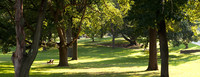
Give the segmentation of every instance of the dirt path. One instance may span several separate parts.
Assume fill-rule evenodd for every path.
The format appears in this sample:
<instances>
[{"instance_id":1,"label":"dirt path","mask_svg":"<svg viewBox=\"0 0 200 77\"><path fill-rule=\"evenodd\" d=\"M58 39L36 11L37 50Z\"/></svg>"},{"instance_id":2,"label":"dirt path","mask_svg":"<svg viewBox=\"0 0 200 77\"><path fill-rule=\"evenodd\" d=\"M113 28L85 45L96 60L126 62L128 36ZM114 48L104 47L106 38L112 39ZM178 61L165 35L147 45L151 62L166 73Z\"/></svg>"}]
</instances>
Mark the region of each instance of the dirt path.
<instances>
[{"instance_id":1,"label":"dirt path","mask_svg":"<svg viewBox=\"0 0 200 77\"><path fill-rule=\"evenodd\" d=\"M192 42L192 43L200 46L200 41L196 42Z\"/></svg>"}]
</instances>

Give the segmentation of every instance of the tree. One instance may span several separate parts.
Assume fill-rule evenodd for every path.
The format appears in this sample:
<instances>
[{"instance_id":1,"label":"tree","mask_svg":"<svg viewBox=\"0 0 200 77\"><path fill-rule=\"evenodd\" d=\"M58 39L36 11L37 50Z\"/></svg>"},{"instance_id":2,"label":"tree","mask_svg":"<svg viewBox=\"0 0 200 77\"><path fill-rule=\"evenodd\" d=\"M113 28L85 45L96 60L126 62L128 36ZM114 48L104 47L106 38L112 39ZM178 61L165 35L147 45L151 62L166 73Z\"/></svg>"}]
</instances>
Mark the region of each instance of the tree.
<instances>
[{"instance_id":1,"label":"tree","mask_svg":"<svg viewBox=\"0 0 200 77\"><path fill-rule=\"evenodd\" d=\"M58 34L58 35L60 39L60 43L58 43L59 47L59 60L60 58L58 66L69 66L68 63L67 51L67 47L71 46L78 38L78 34L80 33L80 29L82 24L82 20L83 21L86 10L86 7L89 3L90 5L90 2L86 0L82 1L77 1L81 4L79 8L82 8L77 10L79 10L79 11L82 15L80 19L80 21L78 25L79 26L79 30L77 34L75 39L72 40L74 41L72 41L68 43L67 44L65 30L66 25L65 27L64 22L65 11L62 9L66 9L67 6L72 4L64 5L65 1L55 1L55 5L56 3L55 7L57 9L52 11L54 12L52 12L54 15L55 21L54 19L57 29L56 27Z\"/></svg>"},{"instance_id":2,"label":"tree","mask_svg":"<svg viewBox=\"0 0 200 77\"><path fill-rule=\"evenodd\" d=\"M134 33L128 33L130 37L131 36L136 37L141 36L149 38L149 43L150 41L149 48L149 62L147 70L149 71L152 70L156 70L158 69L157 62L157 48L156 44L157 45L156 41L157 37L157 27L156 22L155 22L157 18L156 17L156 13L157 9L154 9L159 7L156 6L158 2L153 2L146 0L137 0L139 1L135 1L135 5L132 5L132 9L129 12L128 16L125 18L128 20L132 23L135 24L135 27L131 27L135 29L131 30L129 31L133 31L134 30ZM146 31L148 31L149 34L148 35ZM150 7L152 8L149 8ZM132 34L134 35L131 35Z\"/></svg>"},{"instance_id":3,"label":"tree","mask_svg":"<svg viewBox=\"0 0 200 77\"><path fill-rule=\"evenodd\" d=\"M103 38L103 37L107 32L107 27L109 27L104 24L102 24L100 30L100 32L98 32L99 37L102 38Z\"/></svg>"},{"instance_id":4,"label":"tree","mask_svg":"<svg viewBox=\"0 0 200 77\"><path fill-rule=\"evenodd\" d=\"M149 50L149 64L147 69L148 71L151 70L158 70L157 59L157 44L156 46L157 42L157 39L156 41L157 37L157 32L156 28L150 28L149 31L149 43L150 41Z\"/></svg>"},{"instance_id":5,"label":"tree","mask_svg":"<svg viewBox=\"0 0 200 77\"><path fill-rule=\"evenodd\" d=\"M186 49L188 48L188 43L192 42L193 41L198 41L198 37L196 33L196 28L194 27L196 27L194 23L193 23L188 20L181 20L181 21L174 24L175 26L173 29L169 29L168 32L169 36L168 34L169 41L171 41L173 45L174 46L178 46L182 44L184 44Z\"/></svg>"},{"instance_id":6,"label":"tree","mask_svg":"<svg viewBox=\"0 0 200 77\"><path fill-rule=\"evenodd\" d=\"M136 22L142 26L147 26L155 28L159 29L158 30L159 39L160 43L161 61L161 77L167 77L169 76L168 71L168 56L169 58L168 49L168 41L166 35L167 37L166 26L166 21L168 21L175 20L176 22L185 17L185 15L181 9L183 8L185 3L187 3L187 1L178 1L170 0L172 1L160 0L153 1L145 0L136 0L134 5L132 7L133 11L132 9L130 12L129 18L135 18L131 20L136 20ZM152 8L149 8L150 7Z\"/></svg>"},{"instance_id":7,"label":"tree","mask_svg":"<svg viewBox=\"0 0 200 77\"><path fill-rule=\"evenodd\" d=\"M111 28L112 40L112 47L114 50L115 46L115 39L117 35L116 28L116 24L115 26L112 22L111 24Z\"/></svg>"},{"instance_id":8,"label":"tree","mask_svg":"<svg viewBox=\"0 0 200 77\"><path fill-rule=\"evenodd\" d=\"M137 42L138 37L147 37L148 36L147 32L148 34L148 29L142 26L139 26L139 24L137 24L137 22L130 20L128 20L128 15L125 19L124 17L124 23L125 21L124 25L120 28L120 33L121 33L123 38L129 42L129 45L126 46L138 45L137 44L138 40Z\"/></svg>"},{"instance_id":9,"label":"tree","mask_svg":"<svg viewBox=\"0 0 200 77\"><path fill-rule=\"evenodd\" d=\"M157 1L160 3L160 7L161 7L163 8L159 8L161 9L157 11L157 18L159 18L158 25L159 26L158 31L159 38L160 44L161 60L161 77L169 77L168 68L168 60L169 56L168 45L167 35L166 28L166 24L165 20L173 19L174 20L179 20L180 22L180 19L175 17L177 16L175 15L181 16L185 16L181 14L180 14L182 10L180 10L180 8L178 7L180 7L184 4L188 2L186 1L179 1L173 2L175 1L168 2L170 1L166 1L160 0L162 1ZM173 4L173 10L172 7L170 9L169 6L172 6ZM172 13L169 15L167 15L167 13ZM176 10L176 12L175 13L172 11ZM163 9L164 8L166 9Z\"/></svg>"},{"instance_id":10,"label":"tree","mask_svg":"<svg viewBox=\"0 0 200 77\"><path fill-rule=\"evenodd\" d=\"M72 41L72 27L73 25L72 18L69 18L69 22L70 22L72 23L68 25L70 26L67 26L66 34L67 42L68 43ZM67 50L68 48L68 57L72 57L72 53L73 51L72 47L68 47Z\"/></svg>"},{"instance_id":11,"label":"tree","mask_svg":"<svg viewBox=\"0 0 200 77\"><path fill-rule=\"evenodd\" d=\"M15 77L28 77L29 75L29 71L32 64L37 54L38 50L39 43L41 31L41 27L43 23L44 18L45 8L44 8L47 1L48 0L42 0L41 2L41 6L39 11L38 12L38 20L37 25L34 36L33 41L33 43L29 52L27 54L25 47L26 49L25 44L25 35L24 26L23 9L23 0L16 0L15 16L15 20L16 28L15 26L16 32L16 50L13 54L12 57L12 61L14 66L15 72Z\"/></svg>"},{"instance_id":12,"label":"tree","mask_svg":"<svg viewBox=\"0 0 200 77\"><path fill-rule=\"evenodd\" d=\"M78 47L77 42L78 44L77 40L73 43L73 47L71 48L73 48L72 55L72 60L78 60ZM78 33L78 28L75 27L71 29L73 30L72 34L74 36L72 36L74 40L77 36L76 36Z\"/></svg>"},{"instance_id":13,"label":"tree","mask_svg":"<svg viewBox=\"0 0 200 77\"><path fill-rule=\"evenodd\" d=\"M100 29L98 28L101 26L99 26L94 23L94 25L92 22L90 26L84 26L84 33L92 39L92 42L96 41L94 39L97 35Z\"/></svg>"}]
</instances>

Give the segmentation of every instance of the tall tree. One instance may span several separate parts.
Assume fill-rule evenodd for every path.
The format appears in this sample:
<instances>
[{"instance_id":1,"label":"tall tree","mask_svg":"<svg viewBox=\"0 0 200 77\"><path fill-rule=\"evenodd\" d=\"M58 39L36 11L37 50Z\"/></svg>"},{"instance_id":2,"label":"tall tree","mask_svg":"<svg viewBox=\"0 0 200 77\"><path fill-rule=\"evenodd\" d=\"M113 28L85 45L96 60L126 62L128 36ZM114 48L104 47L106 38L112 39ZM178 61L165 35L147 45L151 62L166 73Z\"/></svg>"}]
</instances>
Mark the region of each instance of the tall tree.
<instances>
[{"instance_id":1,"label":"tall tree","mask_svg":"<svg viewBox=\"0 0 200 77\"><path fill-rule=\"evenodd\" d=\"M158 25L159 25L159 32L158 30L159 38L160 46L160 50L161 54L160 52L161 56L161 77L169 77L169 73L168 68L169 70L168 65L168 60L169 56L168 45L167 37L166 28L165 20L163 18L163 21L162 19Z\"/></svg>"},{"instance_id":2,"label":"tall tree","mask_svg":"<svg viewBox=\"0 0 200 77\"><path fill-rule=\"evenodd\" d=\"M73 47L72 56L72 60L78 60L78 47L77 42L78 44L77 40L73 43L72 47L73 45L72 49ZM73 30L72 35L73 39L77 38L77 36L78 28L75 27L71 29Z\"/></svg>"},{"instance_id":3,"label":"tall tree","mask_svg":"<svg viewBox=\"0 0 200 77\"><path fill-rule=\"evenodd\" d=\"M82 24L82 20L83 21L86 10L86 6L88 5L88 1L86 0L80 1L80 5L81 3L80 8L82 9L79 9L82 15L80 19L80 21L78 25L79 26L79 30L76 36L77 37L70 42L68 44L66 40L66 35L64 23L64 16L65 14L64 9L68 6L66 5L65 7L64 2L66 1L62 1L58 0L60 1L55 1L56 5L56 9L55 11L56 13L54 14L55 22L56 22L58 35L60 39L60 43L58 43L59 47L59 62L58 66L69 66L68 63L67 51L67 47L71 46L78 38L78 34L80 33L80 29Z\"/></svg>"},{"instance_id":4,"label":"tall tree","mask_svg":"<svg viewBox=\"0 0 200 77\"><path fill-rule=\"evenodd\" d=\"M158 8L157 4L159 3L155 1L143 0L137 0L133 6L132 4L132 8L129 12L129 14L126 18L132 23L136 24L136 28L133 30L135 30L133 34L136 36L134 37L138 37L139 34L141 36L143 33L143 37L148 37L149 39L150 44L149 45L149 61L147 70L149 71L152 70L156 70L158 69L157 62L157 53L156 44L157 46L156 42L157 34L156 32L157 28L156 22L155 22L157 18L156 17L156 12ZM150 34L146 34L147 32L144 31L150 31L148 32ZM129 34L131 34L130 32ZM150 7L152 8L149 8Z\"/></svg>"},{"instance_id":5,"label":"tall tree","mask_svg":"<svg viewBox=\"0 0 200 77\"><path fill-rule=\"evenodd\" d=\"M56 27L60 41L58 44L59 48L59 62L58 66L68 66L67 50L66 41L67 43L66 38L65 29L63 21L60 20L64 19L62 17L64 14L63 10L64 4L65 1L57 0L59 1L55 1L56 7L55 13L56 12L54 16L56 24Z\"/></svg>"},{"instance_id":6,"label":"tall tree","mask_svg":"<svg viewBox=\"0 0 200 77\"><path fill-rule=\"evenodd\" d=\"M115 46L115 40L117 33L116 32L116 28L114 24L112 22L111 24L111 28L112 40L112 47L114 50Z\"/></svg>"},{"instance_id":7,"label":"tall tree","mask_svg":"<svg viewBox=\"0 0 200 77\"><path fill-rule=\"evenodd\" d=\"M157 33L156 28L150 28L149 31L149 43L150 41L149 48L149 64L147 69L148 71L151 70L158 70L157 59L157 44L156 46L157 42L156 40L157 36Z\"/></svg>"},{"instance_id":8,"label":"tall tree","mask_svg":"<svg viewBox=\"0 0 200 77\"><path fill-rule=\"evenodd\" d=\"M16 0L15 9L15 18L16 28L15 26L16 32L16 50L13 54L12 57L12 61L14 66L15 72L15 77L29 77L29 71L32 64L37 54L38 50L39 43L41 31L41 27L43 23L45 11L45 5L47 1L48 0L42 0L41 2L41 6L39 11L38 12L38 18L35 32L34 34L33 43L29 52L28 53L24 50L26 50L25 43L25 33L24 26L23 9L23 0Z\"/></svg>"},{"instance_id":9,"label":"tall tree","mask_svg":"<svg viewBox=\"0 0 200 77\"><path fill-rule=\"evenodd\" d=\"M161 77L169 77L168 62L169 55L168 46L168 42L166 28L166 20L170 21L171 20L175 20L179 22L182 20L180 19L184 19L185 15L183 12L182 7L184 7L184 3L185 5L188 1L187 0L183 0L173 1L174 0L169 1L163 0L159 0L158 2L160 7L157 11L156 13L157 21L157 25L159 26L158 31L160 45L161 61Z\"/></svg>"},{"instance_id":10,"label":"tall tree","mask_svg":"<svg viewBox=\"0 0 200 77\"><path fill-rule=\"evenodd\" d=\"M72 31L73 21L71 16L69 19L69 25L67 26L66 33L67 43L71 42L72 40ZM68 49L68 57L72 57L73 55L72 56L73 52L73 48L70 46L66 49Z\"/></svg>"},{"instance_id":11,"label":"tall tree","mask_svg":"<svg viewBox=\"0 0 200 77\"><path fill-rule=\"evenodd\" d=\"M166 26L166 21L173 21L178 22L185 17L186 14L183 12L182 8L183 8L185 3L187 3L187 0L180 0L176 1L172 0L152 0L135 0L135 4L132 6L132 10L130 12L130 17L128 18L134 18L131 20L136 20L138 24L140 24L142 26L148 26L153 27L158 29L158 33L160 42L161 62L161 77L167 77L169 76L168 71L168 59L169 55L168 48L168 42L166 29L167 25Z\"/></svg>"}]
</instances>

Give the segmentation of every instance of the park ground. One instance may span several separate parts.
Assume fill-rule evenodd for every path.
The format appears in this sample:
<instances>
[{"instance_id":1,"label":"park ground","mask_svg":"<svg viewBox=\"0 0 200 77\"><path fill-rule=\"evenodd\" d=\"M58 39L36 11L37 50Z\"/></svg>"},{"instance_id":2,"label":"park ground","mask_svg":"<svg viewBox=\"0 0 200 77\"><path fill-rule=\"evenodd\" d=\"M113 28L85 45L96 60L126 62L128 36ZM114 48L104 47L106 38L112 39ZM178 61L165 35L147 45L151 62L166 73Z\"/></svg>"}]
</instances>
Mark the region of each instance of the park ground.
<instances>
[{"instance_id":1,"label":"park ground","mask_svg":"<svg viewBox=\"0 0 200 77\"><path fill-rule=\"evenodd\" d=\"M148 53L147 51L143 51L143 48L136 48L132 49L128 48L122 48L118 47L114 49L111 48L113 47L99 45L105 43L111 42L111 38L105 38L103 39L95 39L96 42L91 42L91 40L89 39L80 39L78 42L78 50L79 60L69 61L69 67L57 67L59 61L58 50L57 48L51 48L46 51L39 51L39 52L31 68L30 73L30 77L159 77L160 75L160 54L158 51L158 60L159 70L155 71L145 71L147 67L148 63ZM170 77L200 77L199 68L200 70L199 64L200 66L200 52L187 54L182 54L181 55L180 50L184 50L184 45L182 45L178 47L169 47L170 56L169 61L169 73ZM11 61L11 56L12 52L6 54L0 53L0 77L13 77L14 75L14 68ZM189 45L189 49L200 49L200 46L190 43ZM117 38L116 44L123 43L128 43L125 41L121 38ZM55 59L54 64L46 64L48 63L45 63L51 59ZM14 52L14 47L13 50Z\"/></svg>"}]
</instances>

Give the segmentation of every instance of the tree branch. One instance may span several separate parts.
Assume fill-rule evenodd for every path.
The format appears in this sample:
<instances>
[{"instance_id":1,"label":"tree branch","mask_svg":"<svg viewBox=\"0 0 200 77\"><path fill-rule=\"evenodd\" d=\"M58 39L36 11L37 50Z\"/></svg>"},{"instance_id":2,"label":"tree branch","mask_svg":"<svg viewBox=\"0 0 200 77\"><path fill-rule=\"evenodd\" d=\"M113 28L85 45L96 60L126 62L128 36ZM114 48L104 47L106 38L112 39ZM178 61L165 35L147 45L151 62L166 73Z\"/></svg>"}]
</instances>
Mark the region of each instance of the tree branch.
<instances>
[{"instance_id":1,"label":"tree branch","mask_svg":"<svg viewBox=\"0 0 200 77\"><path fill-rule=\"evenodd\" d=\"M81 18L81 20L79 26L79 30L75 39L74 37L73 39L74 40L69 43L67 43L67 47L71 46L78 38L79 34L81 30L82 21L83 21L85 15L86 7L87 3L86 5L87 0L83 0L85 1L84 8L82 14L83 14Z\"/></svg>"},{"instance_id":2,"label":"tree branch","mask_svg":"<svg viewBox=\"0 0 200 77\"><path fill-rule=\"evenodd\" d=\"M88 6L90 9L98 13L102 14L104 13L102 13L98 10L96 10L90 6Z\"/></svg>"},{"instance_id":3,"label":"tree branch","mask_svg":"<svg viewBox=\"0 0 200 77\"><path fill-rule=\"evenodd\" d=\"M84 4L68 4L64 6L63 9L64 9L69 6L75 6L73 5L77 6L80 6Z\"/></svg>"},{"instance_id":4,"label":"tree branch","mask_svg":"<svg viewBox=\"0 0 200 77\"><path fill-rule=\"evenodd\" d=\"M7 11L13 21L13 23L15 19L13 15L12 17L12 15L8 8L6 8Z\"/></svg>"},{"instance_id":5,"label":"tree branch","mask_svg":"<svg viewBox=\"0 0 200 77\"><path fill-rule=\"evenodd\" d=\"M30 44L31 44L33 43L27 40L24 41Z\"/></svg>"},{"instance_id":6,"label":"tree branch","mask_svg":"<svg viewBox=\"0 0 200 77\"><path fill-rule=\"evenodd\" d=\"M36 6L33 1L34 0L30 0L32 5L35 7L36 7Z\"/></svg>"},{"instance_id":7,"label":"tree branch","mask_svg":"<svg viewBox=\"0 0 200 77\"><path fill-rule=\"evenodd\" d=\"M8 0L9 2L13 4L14 2L12 0Z\"/></svg>"}]
</instances>

